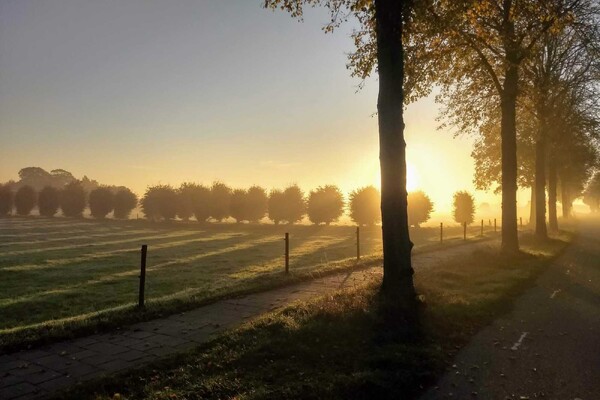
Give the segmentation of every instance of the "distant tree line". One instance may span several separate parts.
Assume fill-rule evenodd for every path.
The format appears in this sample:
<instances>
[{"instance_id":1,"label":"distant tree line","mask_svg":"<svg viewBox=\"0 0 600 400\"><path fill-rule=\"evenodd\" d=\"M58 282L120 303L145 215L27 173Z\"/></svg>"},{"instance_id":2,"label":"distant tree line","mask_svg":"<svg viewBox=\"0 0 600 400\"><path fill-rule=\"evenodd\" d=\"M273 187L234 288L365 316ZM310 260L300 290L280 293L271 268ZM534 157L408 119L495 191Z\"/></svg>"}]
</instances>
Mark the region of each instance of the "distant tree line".
<instances>
[{"instance_id":1,"label":"distant tree line","mask_svg":"<svg viewBox=\"0 0 600 400\"><path fill-rule=\"evenodd\" d=\"M137 205L138 201L137 196L126 187L115 187L101 186L94 189L88 195L80 181L74 181L66 184L61 190L48 185L37 192L30 186L21 186L16 192L12 191L9 185L0 185L0 216L5 216L11 214L14 208L16 215L25 216L30 215L33 209L37 207L41 216L54 217L60 209L65 217L82 217L85 209L89 206L91 215L95 218L101 219L106 217L109 213L114 212L114 218L121 219L127 219L132 211Z\"/></svg>"},{"instance_id":2,"label":"distant tree line","mask_svg":"<svg viewBox=\"0 0 600 400\"><path fill-rule=\"evenodd\" d=\"M20 181L0 185L0 216L6 216L14 211L16 215L28 216L37 206L40 216L53 217L60 210L65 217L81 217L88 206L92 217L103 220L112 212L115 219L128 219L131 211L139 205L146 219L154 221L168 221L178 218L184 221L194 218L201 223L211 220L220 222L232 217L236 222L258 223L266 217L275 224L295 224L307 217L310 222L316 225L336 223L347 209L350 219L359 226L371 226L381 222L380 193L373 185L359 188L350 193L346 202L340 189L334 185L320 186L306 194L295 184L283 189L272 189L269 193L265 188L255 185L247 189L234 189L217 180L210 186L188 182L183 183L177 188L170 185L149 186L140 201L129 188L102 185L85 177L79 181L66 170L54 170L49 173L38 167L29 167L19 171ZM418 227L429 220L434 207L433 201L422 191L408 193L408 218L410 226ZM454 194L453 214L457 223L473 223L475 208L473 195L462 191Z\"/></svg>"},{"instance_id":3,"label":"distant tree line","mask_svg":"<svg viewBox=\"0 0 600 400\"><path fill-rule=\"evenodd\" d=\"M40 216L54 217L60 209L65 217L81 217L85 209L89 206L91 215L96 218L104 218L112 211L116 219L128 219L132 210L138 205L138 198L131 190L125 187L109 186L100 185L97 181L91 180L85 176L80 180L76 179L70 172L62 169L56 169L48 172L38 167L27 167L19 171L19 182L10 181L0 187L0 216L6 216L14 211L17 215L28 216L37 206Z\"/></svg>"}]
</instances>

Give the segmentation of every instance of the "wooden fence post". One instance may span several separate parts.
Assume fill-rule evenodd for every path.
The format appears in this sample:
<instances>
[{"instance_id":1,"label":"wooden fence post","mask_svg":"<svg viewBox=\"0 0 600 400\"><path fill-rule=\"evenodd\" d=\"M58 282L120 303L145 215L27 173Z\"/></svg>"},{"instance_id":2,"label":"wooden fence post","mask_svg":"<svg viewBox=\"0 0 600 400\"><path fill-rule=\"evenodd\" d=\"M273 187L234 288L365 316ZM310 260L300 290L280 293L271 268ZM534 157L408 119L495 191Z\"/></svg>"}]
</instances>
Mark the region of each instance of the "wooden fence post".
<instances>
[{"instance_id":1,"label":"wooden fence post","mask_svg":"<svg viewBox=\"0 0 600 400\"><path fill-rule=\"evenodd\" d=\"M147 249L147 245L142 245L141 250L141 265L139 279L139 293L138 306L143 309L145 300L145 289L146 267Z\"/></svg>"},{"instance_id":2,"label":"wooden fence post","mask_svg":"<svg viewBox=\"0 0 600 400\"><path fill-rule=\"evenodd\" d=\"M484 221L482 218L481 223L481 236L484 236Z\"/></svg>"},{"instance_id":3,"label":"wooden fence post","mask_svg":"<svg viewBox=\"0 0 600 400\"><path fill-rule=\"evenodd\" d=\"M440 243L443 243L443 224L441 221L440 226Z\"/></svg>"},{"instance_id":4,"label":"wooden fence post","mask_svg":"<svg viewBox=\"0 0 600 400\"><path fill-rule=\"evenodd\" d=\"M285 235L285 273L288 274L289 272L289 233L286 232Z\"/></svg>"},{"instance_id":5,"label":"wooden fence post","mask_svg":"<svg viewBox=\"0 0 600 400\"><path fill-rule=\"evenodd\" d=\"M519 218L520 222L520 226L522 230L523 224L522 217Z\"/></svg>"},{"instance_id":6,"label":"wooden fence post","mask_svg":"<svg viewBox=\"0 0 600 400\"><path fill-rule=\"evenodd\" d=\"M496 218L494 218L494 232L497 232L497 227Z\"/></svg>"},{"instance_id":7,"label":"wooden fence post","mask_svg":"<svg viewBox=\"0 0 600 400\"><path fill-rule=\"evenodd\" d=\"M360 260L361 255L360 254L360 228L361 227L357 226L356 231L356 254L357 260Z\"/></svg>"}]
</instances>

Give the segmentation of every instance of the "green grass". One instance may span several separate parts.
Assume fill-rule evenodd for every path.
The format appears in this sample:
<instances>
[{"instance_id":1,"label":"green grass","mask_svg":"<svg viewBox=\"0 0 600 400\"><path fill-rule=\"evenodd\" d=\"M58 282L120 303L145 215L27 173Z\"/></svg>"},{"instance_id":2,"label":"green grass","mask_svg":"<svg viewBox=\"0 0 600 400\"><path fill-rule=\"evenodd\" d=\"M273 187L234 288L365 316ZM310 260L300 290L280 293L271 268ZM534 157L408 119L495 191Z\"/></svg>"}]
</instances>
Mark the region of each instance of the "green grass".
<instances>
[{"instance_id":1,"label":"green grass","mask_svg":"<svg viewBox=\"0 0 600 400\"><path fill-rule=\"evenodd\" d=\"M379 282L373 281L355 289L342 291L308 302L295 304L277 312L271 313L222 335L192 352L175 356L128 373L104 379L73 390L63 396L75 399L108 399L113 398L136 399L267 399L274 398L413 399L433 382L448 365L457 351L481 328L510 309L513 299L529 287L545 266L565 248L570 235L564 233L558 238L545 243L536 243L530 236L522 239L523 253L511 257L498 255L496 249L489 248L449 260L438 266L417 273L415 277L418 290L425 300L419 312L417 328L409 331L390 314L390 308L378 295Z\"/></svg>"},{"instance_id":2,"label":"green grass","mask_svg":"<svg viewBox=\"0 0 600 400\"><path fill-rule=\"evenodd\" d=\"M366 256L361 264L355 262L355 228L347 226L286 226L231 224L206 225L175 223L152 224L145 221L102 221L36 218L0 218L0 350L14 349L33 344L79 335L151 318L199 305L219 298L289 283L321 274L377 263L381 247L380 227L361 228L361 252ZM139 249L141 244L149 244L146 296L149 305L143 313L135 309L138 287ZM437 228L420 228L410 232L418 250L440 247ZM291 275L283 274L283 232L291 232ZM445 228L445 246L460 242L461 227ZM477 235L480 228L470 228L470 236Z\"/></svg>"}]
</instances>

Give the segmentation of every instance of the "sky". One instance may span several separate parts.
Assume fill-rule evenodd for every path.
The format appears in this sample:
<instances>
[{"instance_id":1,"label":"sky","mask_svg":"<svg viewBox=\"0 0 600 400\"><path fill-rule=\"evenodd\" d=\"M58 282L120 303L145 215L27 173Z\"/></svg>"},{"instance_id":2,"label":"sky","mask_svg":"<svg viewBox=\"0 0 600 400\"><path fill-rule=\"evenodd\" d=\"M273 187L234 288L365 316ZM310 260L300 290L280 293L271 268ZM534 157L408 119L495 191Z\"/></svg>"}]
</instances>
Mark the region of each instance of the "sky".
<instances>
[{"instance_id":1,"label":"sky","mask_svg":"<svg viewBox=\"0 0 600 400\"><path fill-rule=\"evenodd\" d=\"M16 179L19 168L37 166L48 170L63 168L82 178L83 174L104 184L125 185L141 195L147 186L159 183L177 185L187 180L206 184L218 179L234 187L247 187L255 183L270 189L296 183L306 191L323 184L336 184L346 193L363 185L379 185L376 105L378 80L371 77L359 91L360 79L351 77L346 67L347 55L354 47L349 35L353 27L351 22L333 34L325 34L320 30L329 17L324 9L310 10L301 24L284 13L261 9L261 0L43 0L1 0L0 11L0 182ZM452 132L437 130L438 106L429 97L407 107L406 128L409 190L423 189L433 200L438 213L449 209L454 191L466 189L476 194L477 200L497 204L499 197L473 190L473 164L470 154L473 137L453 138ZM521 193L518 201L527 204L527 194Z\"/></svg>"}]
</instances>

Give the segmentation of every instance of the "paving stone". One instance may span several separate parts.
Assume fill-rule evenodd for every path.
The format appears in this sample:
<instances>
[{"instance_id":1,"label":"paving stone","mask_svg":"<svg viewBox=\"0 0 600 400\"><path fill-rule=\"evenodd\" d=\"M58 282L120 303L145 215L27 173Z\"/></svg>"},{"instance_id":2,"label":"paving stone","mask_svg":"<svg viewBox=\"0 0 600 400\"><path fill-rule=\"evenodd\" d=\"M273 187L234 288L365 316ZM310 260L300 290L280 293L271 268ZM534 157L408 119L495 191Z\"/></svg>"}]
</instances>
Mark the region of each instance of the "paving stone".
<instances>
[{"instance_id":1,"label":"paving stone","mask_svg":"<svg viewBox=\"0 0 600 400\"><path fill-rule=\"evenodd\" d=\"M43 371L45 368L35 364L31 363L24 366L20 367L9 370L8 373L14 376L24 376L35 373Z\"/></svg>"},{"instance_id":2,"label":"paving stone","mask_svg":"<svg viewBox=\"0 0 600 400\"><path fill-rule=\"evenodd\" d=\"M135 350L130 350L130 351L123 353L122 353L118 355L118 359L124 360L127 361L134 361L139 359L142 358L148 354L146 353L141 351Z\"/></svg>"},{"instance_id":3,"label":"paving stone","mask_svg":"<svg viewBox=\"0 0 600 400\"><path fill-rule=\"evenodd\" d=\"M4 362L0 364L0 374L9 371L13 369L18 368L25 366L29 364L29 362L24 360L20 360L16 358L6 358Z\"/></svg>"},{"instance_id":4,"label":"paving stone","mask_svg":"<svg viewBox=\"0 0 600 400\"><path fill-rule=\"evenodd\" d=\"M61 354L66 355L66 354L78 352L84 350L80 346L76 344L76 341L70 341L64 342L54 344L44 349L47 351L54 354Z\"/></svg>"},{"instance_id":5,"label":"paving stone","mask_svg":"<svg viewBox=\"0 0 600 400\"><path fill-rule=\"evenodd\" d=\"M89 345L95 343L99 342L98 341L95 337L87 337L76 339L74 343L78 346L84 348Z\"/></svg>"},{"instance_id":6,"label":"paving stone","mask_svg":"<svg viewBox=\"0 0 600 400\"><path fill-rule=\"evenodd\" d=\"M37 385L40 389L45 390L49 392L54 392L63 389L72 385L76 383L76 382L73 378L65 376L61 376L56 378L43 382Z\"/></svg>"},{"instance_id":7,"label":"paving stone","mask_svg":"<svg viewBox=\"0 0 600 400\"><path fill-rule=\"evenodd\" d=\"M83 363L96 367L102 364L115 360L117 356L116 355L100 354L98 355L89 357L82 360L80 361Z\"/></svg>"},{"instance_id":8,"label":"paving stone","mask_svg":"<svg viewBox=\"0 0 600 400\"><path fill-rule=\"evenodd\" d=\"M132 332L127 335L128 336L132 338L143 339L153 335L151 334L153 333L141 330L139 331Z\"/></svg>"},{"instance_id":9,"label":"paving stone","mask_svg":"<svg viewBox=\"0 0 600 400\"><path fill-rule=\"evenodd\" d=\"M110 343L102 342L98 342L100 343L95 343L88 346L89 350L95 351L101 354L113 355L125 352L129 350L128 348Z\"/></svg>"},{"instance_id":10,"label":"paving stone","mask_svg":"<svg viewBox=\"0 0 600 400\"><path fill-rule=\"evenodd\" d=\"M87 349L85 350L71 354L70 357L73 360L83 360L90 357L99 355L99 353L92 350Z\"/></svg>"},{"instance_id":11,"label":"paving stone","mask_svg":"<svg viewBox=\"0 0 600 400\"><path fill-rule=\"evenodd\" d=\"M30 383L26 382L22 382L17 384L13 385L0 389L0 399L7 400L12 400L17 398L28 394L32 394L39 390L36 386Z\"/></svg>"},{"instance_id":12,"label":"paving stone","mask_svg":"<svg viewBox=\"0 0 600 400\"><path fill-rule=\"evenodd\" d=\"M136 366L135 362L130 361L122 360L117 359L107 363L100 365L99 368L107 372L115 372L120 371Z\"/></svg>"},{"instance_id":13,"label":"paving stone","mask_svg":"<svg viewBox=\"0 0 600 400\"><path fill-rule=\"evenodd\" d=\"M37 385L41 383L65 375L62 373L50 370L43 370L38 373L30 374L23 377L26 381L34 385Z\"/></svg>"},{"instance_id":14,"label":"paving stone","mask_svg":"<svg viewBox=\"0 0 600 400\"><path fill-rule=\"evenodd\" d=\"M98 371L98 368L95 366L91 366L82 362L79 362L75 365L73 365L63 371L66 377L70 377L75 379L92 374Z\"/></svg>"},{"instance_id":15,"label":"paving stone","mask_svg":"<svg viewBox=\"0 0 600 400\"><path fill-rule=\"evenodd\" d=\"M16 354L19 359L27 361L36 360L40 358L41 358L55 354L47 351L38 349L39 350L34 350L21 352Z\"/></svg>"},{"instance_id":16,"label":"paving stone","mask_svg":"<svg viewBox=\"0 0 600 400\"><path fill-rule=\"evenodd\" d=\"M6 375L0 378L0 388L1 388L13 385L18 383L25 382L25 377L21 376L9 375L11 374L6 373Z\"/></svg>"},{"instance_id":17,"label":"paving stone","mask_svg":"<svg viewBox=\"0 0 600 400\"><path fill-rule=\"evenodd\" d=\"M74 361L66 357L53 354L53 355L48 356L35 360L35 363L43 367L56 371L60 371L65 369L69 367Z\"/></svg>"},{"instance_id":18,"label":"paving stone","mask_svg":"<svg viewBox=\"0 0 600 400\"><path fill-rule=\"evenodd\" d=\"M145 351L161 346L161 345L162 344L154 342L144 341L132 346L130 346L131 349L136 350Z\"/></svg>"}]
</instances>

